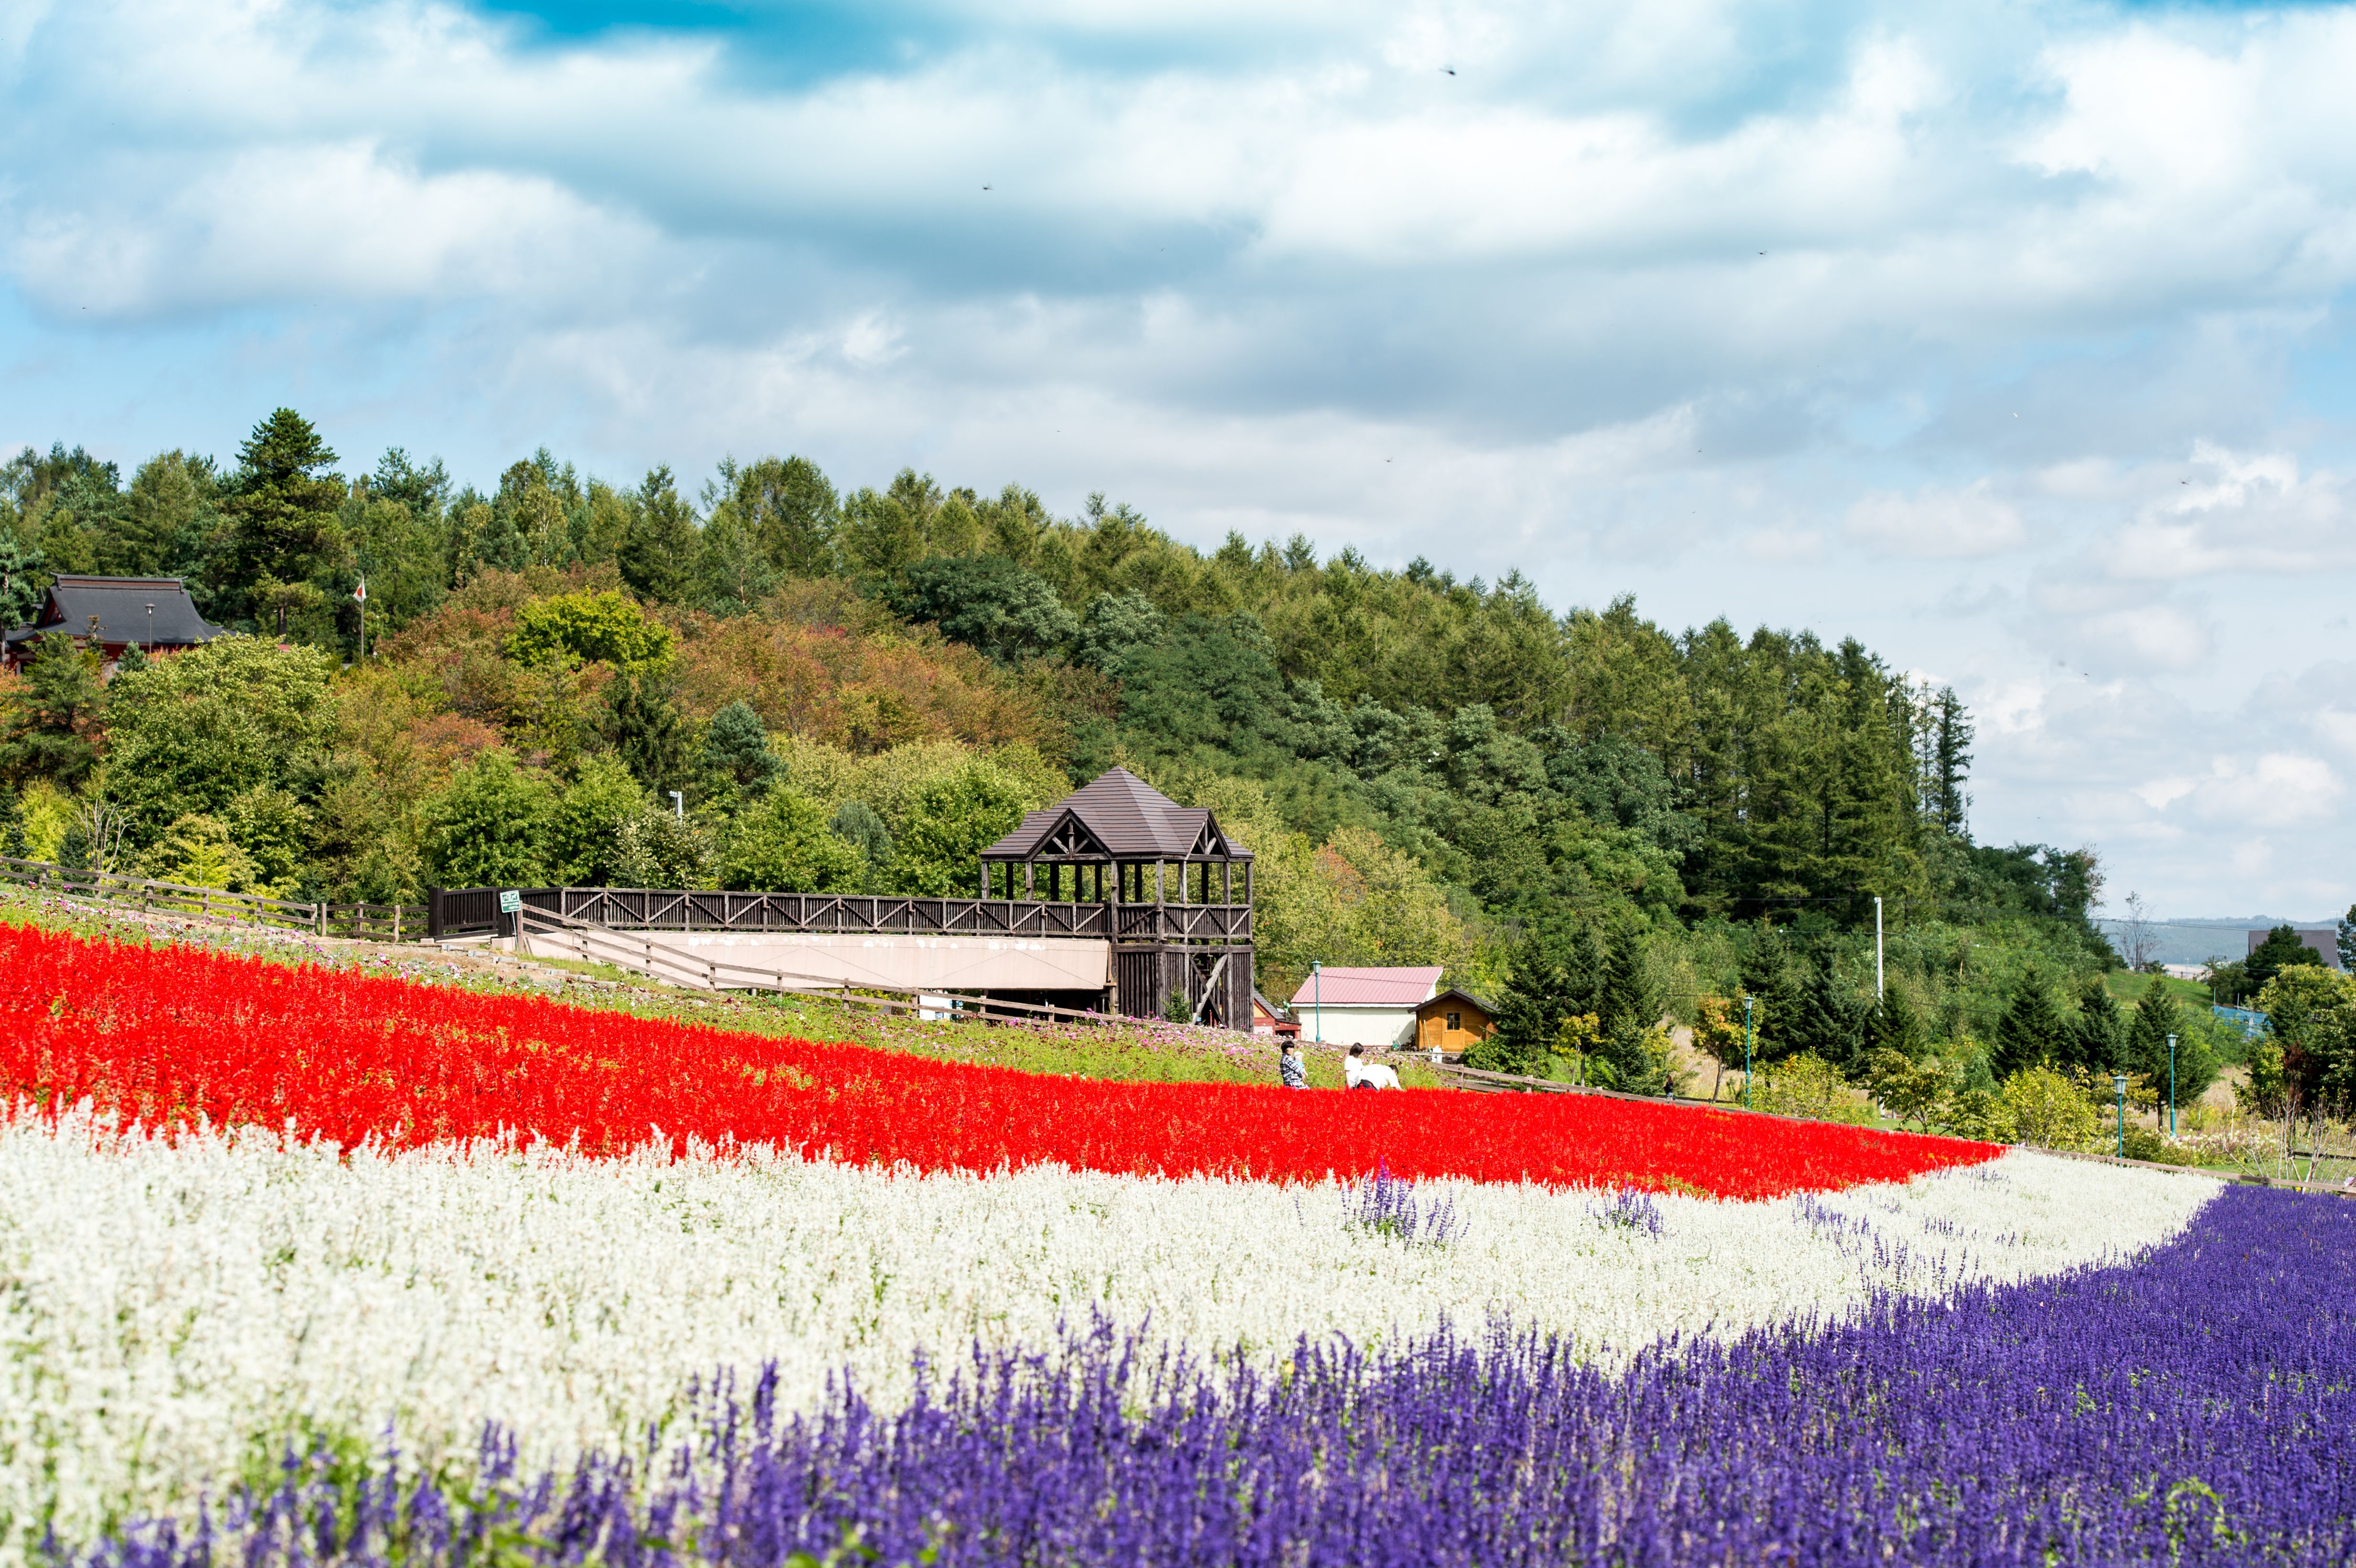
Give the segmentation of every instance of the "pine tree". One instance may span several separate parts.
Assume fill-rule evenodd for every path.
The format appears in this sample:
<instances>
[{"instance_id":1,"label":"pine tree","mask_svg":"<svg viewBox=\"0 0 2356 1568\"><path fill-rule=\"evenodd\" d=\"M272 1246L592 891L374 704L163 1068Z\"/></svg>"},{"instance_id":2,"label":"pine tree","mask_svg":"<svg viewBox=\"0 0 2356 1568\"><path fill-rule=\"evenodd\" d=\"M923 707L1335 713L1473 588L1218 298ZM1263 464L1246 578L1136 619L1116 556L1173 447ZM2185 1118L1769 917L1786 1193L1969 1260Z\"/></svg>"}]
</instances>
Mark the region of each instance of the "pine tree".
<instances>
[{"instance_id":1,"label":"pine tree","mask_svg":"<svg viewBox=\"0 0 2356 1568\"><path fill-rule=\"evenodd\" d=\"M1611 943L1602 963L1596 990L1599 1039L1595 1054L1617 1088L1653 1093L1659 1066L1647 1034L1658 1020L1659 1008L1646 972L1639 931L1633 925L1623 928Z\"/></svg>"},{"instance_id":2,"label":"pine tree","mask_svg":"<svg viewBox=\"0 0 2356 1568\"><path fill-rule=\"evenodd\" d=\"M1892 1051L1911 1061L1920 1061L1928 1045L1927 1034L1903 987L1892 985L1886 987L1882 997L1867 1017L1866 1041L1868 1052Z\"/></svg>"},{"instance_id":3,"label":"pine tree","mask_svg":"<svg viewBox=\"0 0 2356 1568\"><path fill-rule=\"evenodd\" d=\"M625 581L640 595L657 603L677 603L687 594L697 561L699 539L694 510L679 495L669 468L660 465L648 474L635 498L632 516L616 557Z\"/></svg>"},{"instance_id":4,"label":"pine tree","mask_svg":"<svg viewBox=\"0 0 2356 1568\"><path fill-rule=\"evenodd\" d=\"M1818 966L1801 997L1798 1049L1811 1052L1847 1075L1855 1076L1863 1069L1868 1010L1850 987L1840 982L1830 962Z\"/></svg>"},{"instance_id":5,"label":"pine tree","mask_svg":"<svg viewBox=\"0 0 2356 1568\"><path fill-rule=\"evenodd\" d=\"M1969 799L1965 787L1972 757L1970 747L1976 734L1966 710L1952 688L1944 688L1936 701L1933 727L1932 786L1937 819L1949 834L1961 838L1965 835Z\"/></svg>"},{"instance_id":6,"label":"pine tree","mask_svg":"<svg viewBox=\"0 0 2356 1568\"><path fill-rule=\"evenodd\" d=\"M1565 965L1570 947L1567 933L1533 930L1517 942L1509 959L1507 980L1489 1035L1466 1050L1465 1064L1477 1070L1532 1076L1543 1075L1550 1061L1561 1021L1573 1008L1569 1005L1570 986Z\"/></svg>"},{"instance_id":7,"label":"pine tree","mask_svg":"<svg viewBox=\"0 0 2356 1568\"><path fill-rule=\"evenodd\" d=\"M2030 1067L2047 1064L2063 1051L2070 1031L2042 973L2032 961L2014 987L2008 1008L1997 1025L1988 1064L1999 1082Z\"/></svg>"},{"instance_id":8,"label":"pine tree","mask_svg":"<svg viewBox=\"0 0 2356 1568\"><path fill-rule=\"evenodd\" d=\"M636 778L657 797L658 807L668 802L669 792L688 787L688 731L668 683L659 676L623 671L607 691L616 751Z\"/></svg>"},{"instance_id":9,"label":"pine tree","mask_svg":"<svg viewBox=\"0 0 2356 1568\"><path fill-rule=\"evenodd\" d=\"M232 520L228 597L242 611L254 584L264 580L282 584L300 584L340 549L335 517L347 492L340 477L326 471L337 458L310 423L293 410L282 408L256 425L239 453L241 470L226 509Z\"/></svg>"},{"instance_id":10,"label":"pine tree","mask_svg":"<svg viewBox=\"0 0 2356 1568\"><path fill-rule=\"evenodd\" d=\"M756 712L740 699L721 709L707 724L701 750L701 762L714 788L756 794L769 786L782 765L770 749L765 726Z\"/></svg>"},{"instance_id":11,"label":"pine tree","mask_svg":"<svg viewBox=\"0 0 2356 1568\"><path fill-rule=\"evenodd\" d=\"M2356 904L2352 904L2345 916L2337 923L2336 944L2343 973L2356 974Z\"/></svg>"},{"instance_id":12,"label":"pine tree","mask_svg":"<svg viewBox=\"0 0 2356 1568\"><path fill-rule=\"evenodd\" d=\"M105 699L98 656L61 631L41 635L16 697L8 741L0 748L0 767L17 779L48 778L70 788L94 767L97 754L90 734L103 716Z\"/></svg>"},{"instance_id":13,"label":"pine tree","mask_svg":"<svg viewBox=\"0 0 2356 1568\"><path fill-rule=\"evenodd\" d=\"M1793 953L1782 931L1762 920L1744 955L1740 974L1741 987L1753 1001L1754 1056L1759 1062L1770 1062L1799 1051L1808 966Z\"/></svg>"},{"instance_id":14,"label":"pine tree","mask_svg":"<svg viewBox=\"0 0 2356 1568\"><path fill-rule=\"evenodd\" d=\"M2180 1106L2200 1097L2215 1079L2216 1066L2201 1038L2190 1032L2163 976L2154 974L2134 1010L2126 1041L2127 1071L2147 1080L2157 1101L2167 1104L2171 1077L2169 1036L2176 1036L2173 1060L2174 1104Z\"/></svg>"},{"instance_id":15,"label":"pine tree","mask_svg":"<svg viewBox=\"0 0 2356 1568\"><path fill-rule=\"evenodd\" d=\"M2072 1020L2064 1064L2098 1078L2118 1072L2123 1058L2127 1024L2102 976L2090 976L2080 989L2077 1016Z\"/></svg>"}]
</instances>

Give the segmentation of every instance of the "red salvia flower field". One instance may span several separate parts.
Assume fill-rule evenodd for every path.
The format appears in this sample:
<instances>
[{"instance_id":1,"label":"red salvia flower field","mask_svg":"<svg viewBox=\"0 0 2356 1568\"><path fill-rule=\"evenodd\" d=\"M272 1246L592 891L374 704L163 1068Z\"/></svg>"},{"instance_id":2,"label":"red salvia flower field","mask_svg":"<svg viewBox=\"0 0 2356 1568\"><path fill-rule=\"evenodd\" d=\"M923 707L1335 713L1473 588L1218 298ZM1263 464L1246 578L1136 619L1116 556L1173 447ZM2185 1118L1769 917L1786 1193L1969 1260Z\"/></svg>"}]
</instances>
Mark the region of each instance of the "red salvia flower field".
<instances>
[{"instance_id":1,"label":"red salvia flower field","mask_svg":"<svg viewBox=\"0 0 2356 1568\"><path fill-rule=\"evenodd\" d=\"M87 1101L130 1122L285 1126L350 1147L370 1139L391 1147L509 1135L610 1155L661 1138L673 1145L768 1144L840 1161L975 1171L1050 1163L1113 1173L1306 1179L1371 1173L1691 1190L1749 1200L1891 1179L1993 1157L1994 1146L1582 1095L1474 1095L1452 1092L1308 1093L1212 1084L1139 1084L1040 1075L572 1008L541 997L490 995L188 950L92 941L27 928L0 928L0 1093L54 1110Z\"/></svg>"}]
</instances>

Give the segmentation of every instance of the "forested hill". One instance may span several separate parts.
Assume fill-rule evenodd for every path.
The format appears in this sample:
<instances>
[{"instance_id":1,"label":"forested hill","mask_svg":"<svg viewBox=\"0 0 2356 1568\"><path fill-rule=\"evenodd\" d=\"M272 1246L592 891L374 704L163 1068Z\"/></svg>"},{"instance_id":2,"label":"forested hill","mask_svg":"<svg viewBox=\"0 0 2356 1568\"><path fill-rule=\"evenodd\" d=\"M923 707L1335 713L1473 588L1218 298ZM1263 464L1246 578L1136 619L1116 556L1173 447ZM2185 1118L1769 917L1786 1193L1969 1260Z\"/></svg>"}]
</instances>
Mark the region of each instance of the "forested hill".
<instances>
[{"instance_id":1,"label":"forested hill","mask_svg":"<svg viewBox=\"0 0 2356 1568\"><path fill-rule=\"evenodd\" d=\"M0 471L0 582L19 624L54 571L182 575L212 621L264 637L126 670L102 688L88 658L52 649L10 688L9 770L21 842L62 854L107 854L181 878L389 900L439 883L629 880L947 891L968 883L972 852L1012 816L1119 759L1220 817L1263 853L1263 986L1281 989L1308 961L1439 959L1465 979L1499 981L1514 933L1548 924L1670 930L1719 919L1854 930L1877 893L1916 922L1947 914L2047 919L2091 955L2092 856L2036 847L1976 850L1966 833L1971 723L1952 692L1916 687L1857 642L1763 628L1655 626L1627 599L1558 612L1516 573L1490 583L1420 561L1389 571L1296 539L1193 549L1120 506L1057 519L1029 491L948 489L914 472L846 494L798 457L726 464L697 489L659 468L630 487L585 477L542 450L481 491L395 449L357 473L296 413L280 410L225 464L171 451L123 473L76 450L27 451ZM123 814L121 847L90 842L88 803L102 797ZM655 808L676 788L691 813L683 829ZM352 593L366 577L368 648Z\"/></svg>"}]
</instances>

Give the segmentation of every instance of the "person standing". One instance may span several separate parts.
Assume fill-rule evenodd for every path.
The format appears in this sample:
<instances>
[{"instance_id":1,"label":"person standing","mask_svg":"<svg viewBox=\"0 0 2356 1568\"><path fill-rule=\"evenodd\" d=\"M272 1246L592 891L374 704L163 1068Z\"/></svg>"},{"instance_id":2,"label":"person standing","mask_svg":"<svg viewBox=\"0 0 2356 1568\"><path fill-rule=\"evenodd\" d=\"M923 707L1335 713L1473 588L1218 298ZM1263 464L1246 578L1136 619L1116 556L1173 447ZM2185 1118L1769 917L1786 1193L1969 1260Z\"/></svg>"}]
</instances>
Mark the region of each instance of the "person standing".
<instances>
[{"instance_id":1,"label":"person standing","mask_svg":"<svg viewBox=\"0 0 2356 1568\"><path fill-rule=\"evenodd\" d=\"M1305 1063L1297 1038L1287 1038L1281 1047L1280 1061L1280 1080L1284 1087L1293 1089L1305 1089L1309 1087L1306 1077Z\"/></svg>"}]
</instances>

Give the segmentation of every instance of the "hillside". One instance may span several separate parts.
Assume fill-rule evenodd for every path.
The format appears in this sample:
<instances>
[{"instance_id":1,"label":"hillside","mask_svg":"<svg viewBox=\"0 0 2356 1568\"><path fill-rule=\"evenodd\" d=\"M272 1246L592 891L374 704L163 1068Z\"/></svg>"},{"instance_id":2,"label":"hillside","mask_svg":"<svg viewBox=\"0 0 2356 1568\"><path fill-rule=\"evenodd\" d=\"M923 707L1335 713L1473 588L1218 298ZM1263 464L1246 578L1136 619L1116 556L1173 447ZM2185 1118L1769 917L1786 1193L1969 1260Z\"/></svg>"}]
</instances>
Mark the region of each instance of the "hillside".
<instances>
[{"instance_id":1,"label":"hillside","mask_svg":"<svg viewBox=\"0 0 2356 1568\"><path fill-rule=\"evenodd\" d=\"M693 496L665 468L627 487L586 476L543 451L478 490L396 449L353 473L306 421L283 409L260 423L231 464L166 452L123 475L78 449L21 453L0 475L0 579L20 620L57 571L182 575L207 617L244 635L101 677L93 656L58 639L5 687L11 847L210 885L344 899L416 900L429 886L548 882L940 892L967 886L975 853L1017 816L1118 761L1218 819L1259 855L1259 986L1281 1000L1310 964L1440 962L1454 982L1536 1006L1506 1013L1515 1067L1653 1083L1667 1051L1641 1019L1700 1020L1706 997L1751 996L1761 1059L1810 1050L1858 1073L1877 1041L1977 1064L2024 982L2070 1016L2082 981L2117 961L2086 916L2102 881L2092 849L1975 845L1968 827L1972 720L1954 693L1916 687L1857 641L1768 627L1663 628L1622 597L1600 607L1548 607L1517 573L1486 583L1419 560L1392 571L1297 539L1194 549L1101 497L1065 519L1015 485L989 496L912 473L846 493L798 457L725 464ZM1872 897L1883 898L1892 1004L1874 1006Z\"/></svg>"}]
</instances>

